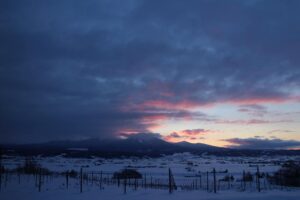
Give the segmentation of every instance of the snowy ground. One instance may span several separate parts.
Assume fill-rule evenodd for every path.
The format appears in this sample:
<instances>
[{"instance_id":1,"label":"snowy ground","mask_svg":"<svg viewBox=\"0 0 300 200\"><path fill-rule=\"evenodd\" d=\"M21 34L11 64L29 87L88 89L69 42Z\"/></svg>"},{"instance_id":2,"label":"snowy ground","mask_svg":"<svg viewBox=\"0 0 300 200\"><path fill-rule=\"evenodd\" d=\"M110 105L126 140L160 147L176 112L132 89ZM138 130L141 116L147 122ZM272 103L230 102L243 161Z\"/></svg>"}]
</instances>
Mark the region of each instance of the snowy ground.
<instances>
[{"instance_id":1,"label":"snowy ground","mask_svg":"<svg viewBox=\"0 0 300 200\"><path fill-rule=\"evenodd\" d=\"M167 199L178 200L182 199L187 200L197 200L201 199L218 200L233 200L237 199L250 200L268 199L273 200L295 200L300 198L300 190L292 189L262 191L261 193L250 191L243 192L234 190L228 191L220 191L216 194L202 190L196 191L176 191L170 195L167 190L137 189L129 188L126 194L123 193L123 187L117 188L113 186L107 186L102 190L95 186L93 187L84 188L83 193L80 193L78 184L71 186L68 190L61 184L54 184L45 186L42 190L42 192L38 192L37 188L33 187L34 183L29 181L30 182L24 182L20 184L16 183L11 183L0 191L0 200L22 200L26 199L35 200L82 200L87 199L91 200L95 199L110 200L121 200L126 199L134 200Z\"/></svg>"},{"instance_id":2,"label":"snowy ground","mask_svg":"<svg viewBox=\"0 0 300 200\"><path fill-rule=\"evenodd\" d=\"M248 185L246 191L241 191L240 183L236 181L240 178L243 171L255 172L257 164L261 172L272 173L280 168L280 164L288 160L300 161L300 157L289 157L285 156L277 157L231 157L197 156L186 153L184 154L177 154L170 156L166 156L159 158L142 158L105 159L95 157L91 159L75 158L66 158L62 156L50 157L36 157L35 160L44 167L56 172L63 172L67 170L72 170L79 171L82 166L85 172L99 172L112 173L121 169L128 168L133 168L145 175L167 181L168 168L172 169L176 183L181 184L194 180L197 175L204 175L207 171L211 172L214 167L218 171L228 170L228 174L234 176L235 180L232 184L231 189L227 189L227 183L221 186L217 193L209 192L205 190L205 177L203 176L203 188L196 190L182 190L180 188L172 194L169 194L167 189L151 189L139 188L135 190L131 187L127 189L127 194L124 194L122 186L118 187L116 185L110 186L105 185L103 190L100 190L98 183L84 185L83 193L80 192L78 179L70 179L69 189L66 189L65 178L61 176L57 177L52 180L44 180L41 193L36 186L34 177L25 175L21 176L20 182L17 175L13 175L6 181L2 181L2 185L0 195L0 200L35 199L54 199L58 200L63 199L152 199L156 198L165 199L242 199L299 199L300 195L300 189L290 188L284 188L268 185L263 179L261 182L263 190L260 194L256 190L255 185ZM25 157L11 157L5 156L3 160L3 165L9 169L13 169L24 164ZM217 179L223 178L224 174L217 174ZM212 188L211 181L208 186ZM210 182L212 178L210 174Z\"/></svg>"},{"instance_id":3,"label":"snowy ground","mask_svg":"<svg viewBox=\"0 0 300 200\"><path fill-rule=\"evenodd\" d=\"M142 173L147 173L151 174L156 173L166 173L166 169L171 168L174 174L194 174L198 172L202 172L211 171L213 167L219 170L224 170L228 169L230 173L241 173L243 170L248 171L254 171L257 169L253 165L259 165L262 172L275 172L280 166L280 164L288 160L293 160L300 161L300 156L291 157L287 156L272 157L268 156L262 157L225 157L203 156L198 156L187 153L176 154L159 158L138 158L106 159L95 157L91 159L86 158L66 158L61 155L53 157L35 157L35 159L38 163L52 171L62 172L66 170L78 170L82 167L84 167L86 171L96 171L113 172L128 167L137 169ZM12 169L24 164L25 157L4 157L3 164L5 168Z\"/></svg>"}]
</instances>

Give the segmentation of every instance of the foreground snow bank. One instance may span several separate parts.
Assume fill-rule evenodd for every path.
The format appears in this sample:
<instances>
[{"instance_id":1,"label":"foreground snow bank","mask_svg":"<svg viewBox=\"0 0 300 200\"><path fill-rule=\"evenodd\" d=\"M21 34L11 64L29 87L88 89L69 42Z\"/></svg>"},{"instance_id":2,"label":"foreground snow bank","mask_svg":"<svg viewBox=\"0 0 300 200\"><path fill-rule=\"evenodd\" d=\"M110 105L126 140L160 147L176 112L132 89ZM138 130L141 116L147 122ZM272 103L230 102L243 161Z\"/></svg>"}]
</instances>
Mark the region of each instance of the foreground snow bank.
<instances>
[{"instance_id":1,"label":"foreground snow bank","mask_svg":"<svg viewBox=\"0 0 300 200\"><path fill-rule=\"evenodd\" d=\"M263 200L267 199L274 200L294 200L299 199L300 195L299 191L291 191L287 192L279 191L271 191L260 193L235 192L231 191L225 192L221 192L217 194L209 193L203 191L199 191L187 192L189 191L176 192L172 194L168 194L167 191L143 191L143 190L131 192L124 194L120 191L116 191L116 190L112 188L109 190L102 190L104 191L95 190L82 193L77 192L55 191L48 191L39 193L28 190L23 190L19 191L13 190L8 190L0 193L0 198L3 200L22 200L26 199L35 200L82 200L90 199L89 200L97 199L108 200L136 200L143 200L164 199L178 200L182 199L187 200L197 200L201 199L218 200L236 200L240 199L247 200Z\"/></svg>"},{"instance_id":2,"label":"foreground snow bank","mask_svg":"<svg viewBox=\"0 0 300 200\"><path fill-rule=\"evenodd\" d=\"M44 187L40 193L30 180L29 182L24 181L20 184L16 183L11 183L2 188L0 192L0 199L3 200L55 200L92 200L96 199L107 200L151 200L155 199L168 200L197 200L201 199L210 200L240 200L238 199L247 200L295 200L300 198L300 189L280 190L269 190L259 193L255 191L250 191L242 192L234 190L224 191L220 191L216 194L207 192L202 190L196 191L176 191L172 194L168 194L168 190L159 190L138 188L138 190L134 190L133 188L128 188L127 193L123 194L123 187L118 188L114 186L106 186L102 191L96 185L83 188L83 193L80 193L78 184L71 185L68 189L62 184L60 180Z\"/></svg>"}]
</instances>

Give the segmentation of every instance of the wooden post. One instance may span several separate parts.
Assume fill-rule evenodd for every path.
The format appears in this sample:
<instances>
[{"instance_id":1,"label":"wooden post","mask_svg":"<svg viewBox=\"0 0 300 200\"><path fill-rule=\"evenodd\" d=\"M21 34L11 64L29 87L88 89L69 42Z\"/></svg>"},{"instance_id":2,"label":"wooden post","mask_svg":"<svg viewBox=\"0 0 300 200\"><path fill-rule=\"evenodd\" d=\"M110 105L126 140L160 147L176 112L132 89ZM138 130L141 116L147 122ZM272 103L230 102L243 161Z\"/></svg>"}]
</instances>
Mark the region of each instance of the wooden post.
<instances>
[{"instance_id":1,"label":"wooden post","mask_svg":"<svg viewBox=\"0 0 300 200\"><path fill-rule=\"evenodd\" d=\"M127 182L127 178L125 176L124 181L124 193L125 195L127 191L126 190Z\"/></svg>"},{"instance_id":2,"label":"wooden post","mask_svg":"<svg viewBox=\"0 0 300 200\"><path fill-rule=\"evenodd\" d=\"M169 182L169 192L171 195L172 191L171 180L171 171L169 167L169 175L168 173L169 180L168 178Z\"/></svg>"},{"instance_id":3,"label":"wooden post","mask_svg":"<svg viewBox=\"0 0 300 200\"><path fill-rule=\"evenodd\" d=\"M200 182L199 185L200 183L200 188L202 188L202 175L200 173Z\"/></svg>"},{"instance_id":4,"label":"wooden post","mask_svg":"<svg viewBox=\"0 0 300 200\"><path fill-rule=\"evenodd\" d=\"M5 172L5 183L4 184L5 188L6 188L8 180L8 174L9 173Z\"/></svg>"},{"instance_id":5,"label":"wooden post","mask_svg":"<svg viewBox=\"0 0 300 200\"><path fill-rule=\"evenodd\" d=\"M102 191L102 170L100 173L100 181L99 186L100 184L100 188Z\"/></svg>"},{"instance_id":6,"label":"wooden post","mask_svg":"<svg viewBox=\"0 0 300 200\"><path fill-rule=\"evenodd\" d=\"M39 172L39 183L38 184L39 192L41 192L41 183L42 185L41 180L41 175L42 171L40 167Z\"/></svg>"},{"instance_id":7,"label":"wooden post","mask_svg":"<svg viewBox=\"0 0 300 200\"><path fill-rule=\"evenodd\" d=\"M242 177L243 185L243 190L246 190L246 178L245 171L243 171L243 179Z\"/></svg>"},{"instance_id":8,"label":"wooden post","mask_svg":"<svg viewBox=\"0 0 300 200\"><path fill-rule=\"evenodd\" d=\"M283 187L283 176L281 170L279 170L279 179L280 185L282 187L280 187L282 191Z\"/></svg>"},{"instance_id":9,"label":"wooden post","mask_svg":"<svg viewBox=\"0 0 300 200\"><path fill-rule=\"evenodd\" d=\"M1 192L2 182L2 169L0 169L0 190Z\"/></svg>"},{"instance_id":10,"label":"wooden post","mask_svg":"<svg viewBox=\"0 0 300 200\"><path fill-rule=\"evenodd\" d=\"M214 184L214 193L216 193L216 172L215 168L213 168L213 172Z\"/></svg>"},{"instance_id":11,"label":"wooden post","mask_svg":"<svg viewBox=\"0 0 300 200\"><path fill-rule=\"evenodd\" d=\"M3 171L2 164L2 149L0 149L0 190L1 192L2 182L2 169Z\"/></svg>"},{"instance_id":12,"label":"wooden post","mask_svg":"<svg viewBox=\"0 0 300 200\"><path fill-rule=\"evenodd\" d=\"M230 185L231 177L232 176L228 175L229 176L228 183L228 189L230 189Z\"/></svg>"},{"instance_id":13,"label":"wooden post","mask_svg":"<svg viewBox=\"0 0 300 200\"><path fill-rule=\"evenodd\" d=\"M0 164L0 190L1 192L2 182L2 166ZM1 159L0 158L0 160L1 160Z\"/></svg>"},{"instance_id":14,"label":"wooden post","mask_svg":"<svg viewBox=\"0 0 300 200\"><path fill-rule=\"evenodd\" d=\"M257 166L257 171L256 175L257 179L257 187L259 193L261 191L260 184L260 177L259 166Z\"/></svg>"},{"instance_id":15,"label":"wooden post","mask_svg":"<svg viewBox=\"0 0 300 200\"><path fill-rule=\"evenodd\" d=\"M69 175L69 171L66 171L66 188L68 189Z\"/></svg>"},{"instance_id":16,"label":"wooden post","mask_svg":"<svg viewBox=\"0 0 300 200\"><path fill-rule=\"evenodd\" d=\"M207 170L207 191L209 191L209 172Z\"/></svg>"},{"instance_id":17,"label":"wooden post","mask_svg":"<svg viewBox=\"0 0 300 200\"><path fill-rule=\"evenodd\" d=\"M38 187L38 172L34 172L35 180L35 187Z\"/></svg>"},{"instance_id":18,"label":"wooden post","mask_svg":"<svg viewBox=\"0 0 300 200\"><path fill-rule=\"evenodd\" d=\"M82 193L83 179L83 170L81 167L80 172L80 193Z\"/></svg>"},{"instance_id":19,"label":"wooden post","mask_svg":"<svg viewBox=\"0 0 300 200\"><path fill-rule=\"evenodd\" d=\"M118 174L117 179L117 184L119 188L120 185L120 178Z\"/></svg>"}]
</instances>

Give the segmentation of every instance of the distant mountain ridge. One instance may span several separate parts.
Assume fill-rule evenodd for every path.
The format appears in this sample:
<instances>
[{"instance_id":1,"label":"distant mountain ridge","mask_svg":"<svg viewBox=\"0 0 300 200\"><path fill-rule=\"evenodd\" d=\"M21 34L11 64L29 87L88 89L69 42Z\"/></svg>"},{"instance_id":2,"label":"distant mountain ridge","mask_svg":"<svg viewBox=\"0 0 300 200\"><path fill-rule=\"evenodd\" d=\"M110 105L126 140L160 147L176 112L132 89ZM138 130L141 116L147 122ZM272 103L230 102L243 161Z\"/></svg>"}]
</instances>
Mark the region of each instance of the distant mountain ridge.
<instances>
[{"instance_id":1,"label":"distant mountain ridge","mask_svg":"<svg viewBox=\"0 0 300 200\"><path fill-rule=\"evenodd\" d=\"M218 150L221 148L203 144L194 144L186 142L176 143L171 143L164 140L155 135L142 133L140 134L130 135L124 139L119 138L99 139L90 139L74 141L70 140L52 141L44 143L36 144L9 145L3 145L4 149L12 149L16 151L33 152L37 151L43 153L49 153L68 152L73 149L74 151L77 149L87 149L90 153L115 154L113 153L126 154L135 154L144 155L153 154L157 155L162 154L167 154L183 152L202 152Z\"/></svg>"},{"instance_id":2,"label":"distant mountain ridge","mask_svg":"<svg viewBox=\"0 0 300 200\"><path fill-rule=\"evenodd\" d=\"M51 155L64 154L68 156L100 156L104 157L127 156L160 156L166 154L188 152L196 154L203 154L201 153L212 154L222 156L252 156L280 154L281 155L300 155L300 151L284 150L251 150L231 149L218 147L201 143L193 143L185 142L171 143L166 141L154 134L143 133L139 134L131 135L124 139L118 138L96 139L90 139L74 141L70 140L52 141L38 144L6 145L1 145L2 149L7 152L12 152L16 154L31 155Z\"/></svg>"},{"instance_id":3,"label":"distant mountain ridge","mask_svg":"<svg viewBox=\"0 0 300 200\"><path fill-rule=\"evenodd\" d=\"M194 144L186 142L172 143L166 141L152 134L147 134L141 133L139 134L130 135L124 139L117 138L103 139L89 139L77 141L71 141L67 140L63 141L53 141L41 144L43 146L53 148L51 147L72 148L87 148L91 151L104 151L111 152L115 151L126 152L151 152L155 151L164 152L180 152L194 150L199 150L204 151L221 149L217 147L201 143Z\"/></svg>"}]
</instances>

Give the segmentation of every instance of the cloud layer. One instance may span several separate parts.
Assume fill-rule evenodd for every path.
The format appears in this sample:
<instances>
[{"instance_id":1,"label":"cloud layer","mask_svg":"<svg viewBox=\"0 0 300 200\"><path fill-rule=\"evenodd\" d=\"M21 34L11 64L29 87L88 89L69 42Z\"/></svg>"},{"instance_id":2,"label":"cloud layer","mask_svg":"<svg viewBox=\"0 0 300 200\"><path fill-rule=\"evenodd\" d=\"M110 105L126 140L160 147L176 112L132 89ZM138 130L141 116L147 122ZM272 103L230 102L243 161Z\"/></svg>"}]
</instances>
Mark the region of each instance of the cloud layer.
<instances>
[{"instance_id":1,"label":"cloud layer","mask_svg":"<svg viewBox=\"0 0 300 200\"><path fill-rule=\"evenodd\" d=\"M230 143L227 147L231 148L248 149L281 149L300 148L300 141L292 140L284 140L276 138L272 139L261 138L259 137L256 137L252 138L244 138L246 139L239 138L235 138L225 139L226 142Z\"/></svg>"},{"instance_id":2,"label":"cloud layer","mask_svg":"<svg viewBox=\"0 0 300 200\"><path fill-rule=\"evenodd\" d=\"M121 133L138 132L148 132L151 127L158 126L160 121L166 119L189 119L208 120L205 114L190 110L194 108L207 107L224 102L240 105L253 105L263 103L276 103L295 101L300 83L300 58L298 54L300 50L299 1L232 1L228 2L212 1L145 1L141 0L119 1L35 1L4 1L0 3L0 140L8 142L43 141L61 138L111 137ZM264 109L260 107L241 107L241 113L250 111L254 115L264 115ZM234 121L219 120L219 123L268 123L271 121Z\"/></svg>"}]
</instances>

